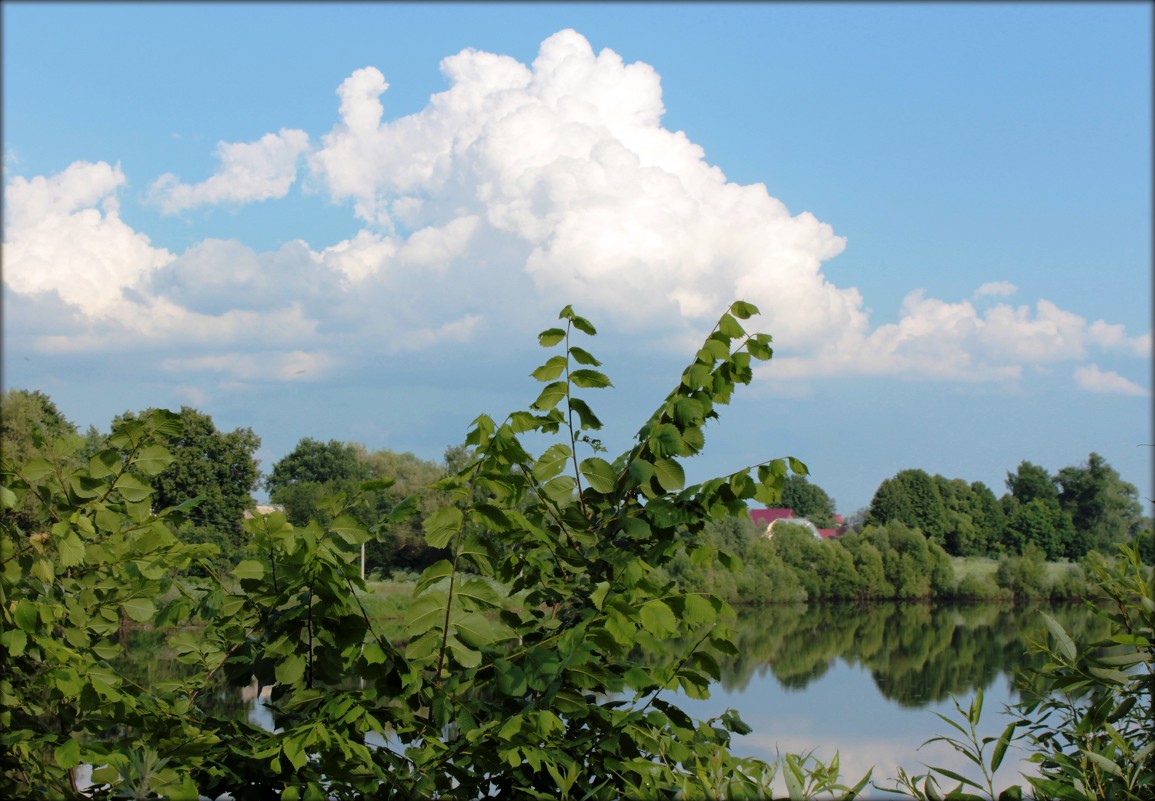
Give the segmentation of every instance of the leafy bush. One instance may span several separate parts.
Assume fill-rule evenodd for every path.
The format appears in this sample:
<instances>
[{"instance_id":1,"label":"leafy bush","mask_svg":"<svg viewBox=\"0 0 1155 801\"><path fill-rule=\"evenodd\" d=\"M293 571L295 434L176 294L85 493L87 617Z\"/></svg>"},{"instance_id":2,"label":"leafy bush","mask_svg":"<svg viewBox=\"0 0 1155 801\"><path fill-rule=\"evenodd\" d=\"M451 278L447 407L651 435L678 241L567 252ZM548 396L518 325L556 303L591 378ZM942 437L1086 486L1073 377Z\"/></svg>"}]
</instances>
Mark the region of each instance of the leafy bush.
<instances>
[{"instance_id":1,"label":"leafy bush","mask_svg":"<svg viewBox=\"0 0 1155 801\"><path fill-rule=\"evenodd\" d=\"M735 654L725 601L709 593L683 592L663 577L662 567L683 547L691 564L739 567L732 555L694 543L708 521L744 515L748 499L775 503L788 472L806 473L798 461L784 457L688 487L682 461L704 447L704 425L752 375L751 360L771 358L768 335L746 333L740 322L757 311L741 301L732 305L627 451L611 462L594 436L601 424L579 391L610 386L595 357L573 340L595 328L568 308L539 341L560 350L532 373L545 385L531 407L497 422L484 415L473 422L461 468L429 489L455 500L423 519L425 541L448 555L422 571L405 619L405 648L391 642L361 604L360 548L372 535L348 510L295 528L279 512L244 521L249 551L228 576L216 570L213 544L184 544L173 533L193 504L153 512L148 482L173 462L162 443L180 436L178 416L157 409L122 420L103 449L84 464L72 459L84 441L68 438L47 457L3 465L3 507L36 509L30 526L5 518L1 542L0 796L79 798L78 767L93 764L91 796L282 798L594 798L645 797L677 793L686 798L764 796L775 766L730 754L730 737L749 730L733 711L696 723L660 694L674 688L702 698L719 674L719 659ZM189 675L143 687L118 670L126 625L180 626L168 644ZM257 692L270 687L275 731L221 714L210 700L223 683L237 691L255 679ZM673 663L643 667L630 656L639 645L671 639L686 643ZM525 433L556 438L536 457L519 440ZM417 498L401 503L389 517L397 524L418 509ZM187 570L194 563L210 577L202 581Z\"/></svg>"}]
</instances>

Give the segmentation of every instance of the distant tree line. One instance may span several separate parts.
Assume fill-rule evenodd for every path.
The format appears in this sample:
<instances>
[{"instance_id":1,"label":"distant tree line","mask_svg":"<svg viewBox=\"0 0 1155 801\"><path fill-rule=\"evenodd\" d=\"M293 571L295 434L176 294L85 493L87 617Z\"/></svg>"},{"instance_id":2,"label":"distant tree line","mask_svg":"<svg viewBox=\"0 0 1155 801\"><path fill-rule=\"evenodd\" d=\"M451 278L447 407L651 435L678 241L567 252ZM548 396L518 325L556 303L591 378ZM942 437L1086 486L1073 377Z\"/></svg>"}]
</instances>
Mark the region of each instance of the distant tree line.
<instances>
[{"instance_id":1,"label":"distant tree line","mask_svg":"<svg viewBox=\"0 0 1155 801\"><path fill-rule=\"evenodd\" d=\"M1140 538L1150 558L1150 518L1144 518L1137 488L1125 481L1098 453L1091 453L1085 464L1063 468L1053 475L1029 461L1022 461L1016 470L1007 474L1005 494L999 499L982 483L929 475L921 469L904 470L880 484L863 519L867 526L899 522L917 529L952 556L983 556L1022 555L1030 545L1041 550L1048 560L1079 559L1091 551L1113 552L1117 545Z\"/></svg>"},{"instance_id":2,"label":"distant tree line","mask_svg":"<svg viewBox=\"0 0 1155 801\"><path fill-rule=\"evenodd\" d=\"M728 572L717 580L750 584L731 588L733 599L872 598L913 598L944 594L951 583L943 561L950 557L985 556L1008 559L1016 578L1004 576L1004 586L1039 587L1025 566L1045 560L1079 560L1091 551L1111 552L1119 543L1137 541L1147 562L1155 562L1151 519L1143 517L1137 489L1123 479L1099 454L1092 453L1085 464L1063 468L1054 475L1026 460L1006 477L1007 492L999 499L988 486L908 468L881 482L868 508L850 517L849 533L836 550L825 549L803 529L767 540L740 519L710 530L720 549L740 555L749 565L737 578ZM304 438L263 477L255 455L261 440L249 427L220 432L209 415L187 406L179 411L183 426L164 443L177 459L152 480L158 509L201 497L181 530L187 541L217 543L223 563L236 562L242 549L242 516L256 505L252 494L263 486L294 526L314 519L326 524L343 499L356 498L351 514L378 534L366 547L366 570L383 576L421 570L444 555L424 542L422 519L452 502L435 492L422 493L418 514L400 523L385 523L389 512L418 489L429 486L469 458L464 446L448 447L441 464L386 449L371 451L360 443ZM44 392L15 389L4 392L0 421L0 444L6 457L24 460L61 436L83 437L84 445L74 458L85 459L103 448L106 435L91 427L82 435ZM778 505L824 529L839 526L834 500L819 486L800 475L788 476ZM675 564L673 570L692 583L711 583L709 566ZM112 426L147 413L119 414Z\"/></svg>"}]
</instances>

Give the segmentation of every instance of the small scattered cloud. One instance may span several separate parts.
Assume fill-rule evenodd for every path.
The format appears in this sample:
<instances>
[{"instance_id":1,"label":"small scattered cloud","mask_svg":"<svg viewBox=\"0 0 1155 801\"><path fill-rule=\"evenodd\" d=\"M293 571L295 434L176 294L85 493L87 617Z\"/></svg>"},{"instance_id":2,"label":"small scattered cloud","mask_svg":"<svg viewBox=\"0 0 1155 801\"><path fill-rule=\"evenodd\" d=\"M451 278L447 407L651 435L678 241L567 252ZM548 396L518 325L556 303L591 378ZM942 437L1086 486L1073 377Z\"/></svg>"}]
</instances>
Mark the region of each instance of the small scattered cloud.
<instances>
[{"instance_id":1,"label":"small scattered cloud","mask_svg":"<svg viewBox=\"0 0 1155 801\"><path fill-rule=\"evenodd\" d=\"M325 354L296 350L288 352L235 352L205 355L189 358L173 358L162 361L161 368L167 372L182 373L209 372L248 382L273 380L277 381L316 380L322 378L333 359Z\"/></svg>"},{"instance_id":2,"label":"small scattered cloud","mask_svg":"<svg viewBox=\"0 0 1155 801\"><path fill-rule=\"evenodd\" d=\"M1005 297L1013 295L1017 292L1017 288L1014 284L1007 281L986 282L978 288L973 295L977 298L987 296L994 296Z\"/></svg>"},{"instance_id":3,"label":"small scattered cloud","mask_svg":"<svg viewBox=\"0 0 1155 801\"><path fill-rule=\"evenodd\" d=\"M270 133L251 143L219 143L217 147L218 168L214 175L199 184L183 184L175 174L165 173L150 186L149 196L167 215L205 205L225 203L241 204L284 197L296 179L298 161L309 147L309 136L302 130L282 129L277 133Z\"/></svg>"},{"instance_id":4,"label":"small scattered cloud","mask_svg":"<svg viewBox=\"0 0 1155 801\"><path fill-rule=\"evenodd\" d=\"M1091 392L1105 394L1116 394L1132 396L1145 397L1149 394L1147 390L1114 371L1103 371L1095 364L1088 364L1077 367L1074 372L1074 378L1080 387Z\"/></svg>"},{"instance_id":5,"label":"small scattered cloud","mask_svg":"<svg viewBox=\"0 0 1155 801\"><path fill-rule=\"evenodd\" d=\"M435 328L427 327L405 332L391 343L391 348L395 351L405 351L422 350L442 342L465 342L470 340L482 319L479 315L473 314L458 320L451 321Z\"/></svg>"}]
</instances>

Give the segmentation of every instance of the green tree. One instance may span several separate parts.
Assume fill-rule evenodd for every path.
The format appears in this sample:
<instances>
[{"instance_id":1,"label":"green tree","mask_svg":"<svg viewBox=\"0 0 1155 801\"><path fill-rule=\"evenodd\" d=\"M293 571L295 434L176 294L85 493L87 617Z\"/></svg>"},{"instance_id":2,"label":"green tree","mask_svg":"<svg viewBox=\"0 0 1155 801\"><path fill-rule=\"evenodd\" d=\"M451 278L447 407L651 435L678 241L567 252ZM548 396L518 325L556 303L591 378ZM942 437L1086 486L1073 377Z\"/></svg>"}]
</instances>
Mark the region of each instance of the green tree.
<instances>
[{"instance_id":1,"label":"green tree","mask_svg":"<svg viewBox=\"0 0 1155 801\"><path fill-rule=\"evenodd\" d=\"M306 436L287 454L275 463L271 473L264 481L271 503L283 505L288 521L297 526L306 526L311 519L326 525L332 516L327 499L341 492L354 494L360 482L369 478L369 468L359 456L365 452L351 443L342 443L335 440L322 442Z\"/></svg>"},{"instance_id":2,"label":"green tree","mask_svg":"<svg viewBox=\"0 0 1155 801\"><path fill-rule=\"evenodd\" d=\"M1112 551L1117 545L1129 542L1142 527L1142 508L1138 501L1138 489L1126 481L1097 453L1091 453L1084 465L1061 468L1055 480L1059 487L1058 500L1060 506L1070 517L1078 534L1085 539L1086 550Z\"/></svg>"},{"instance_id":3,"label":"green tree","mask_svg":"<svg viewBox=\"0 0 1155 801\"><path fill-rule=\"evenodd\" d=\"M931 476L921 469L909 469L901 471L893 477L883 481L873 497L867 513L866 524L884 525L895 521L909 527L918 529L927 537L943 544L948 525L946 511L937 483Z\"/></svg>"},{"instance_id":4,"label":"green tree","mask_svg":"<svg viewBox=\"0 0 1155 801\"><path fill-rule=\"evenodd\" d=\"M16 463L25 461L40 450L46 439L61 439L70 434L77 434L77 427L64 416L49 396L38 390L11 389L4 392L0 406L0 454Z\"/></svg>"},{"instance_id":5,"label":"green tree","mask_svg":"<svg viewBox=\"0 0 1155 801\"><path fill-rule=\"evenodd\" d=\"M1045 468L1024 460L1018 467L1015 472L1007 474L1006 485L1012 497L1020 503L1025 504L1037 499L1048 503L1058 500L1058 491L1055 481Z\"/></svg>"},{"instance_id":6,"label":"green tree","mask_svg":"<svg viewBox=\"0 0 1155 801\"><path fill-rule=\"evenodd\" d=\"M950 554L956 556L971 556L985 551L984 533L976 523L975 517L982 513L970 485L961 479L947 479L939 474L932 476L944 505L942 546Z\"/></svg>"},{"instance_id":7,"label":"green tree","mask_svg":"<svg viewBox=\"0 0 1155 801\"><path fill-rule=\"evenodd\" d=\"M792 475L787 477L780 501L774 508L791 508L797 517L808 519L819 528L834 528L837 524L835 517L835 503L822 488L810 482L806 476Z\"/></svg>"},{"instance_id":8,"label":"green tree","mask_svg":"<svg viewBox=\"0 0 1155 801\"><path fill-rule=\"evenodd\" d=\"M1024 504L1016 503L1005 526L1004 539L1008 544L1010 553L1023 553L1031 544L1040 549L1052 561L1065 557L1076 557L1081 555L1077 550L1079 540L1069 515L1061 509L1055 501L1048 502L1040 498L1035 498Z\"/></svg>"},{"instance_id":9,"label":"green tree","mask_svg":"<svg viewBox=\"0 0 1155 801\"><path fill-rule=\"evenodd\" d=\"M239 428L227 433L219 431L210 416L186 405L178 412L179 425L159 430L160 443L174 456L172 463L152 479L153 499L156 508L176 507L194 498L201 499L188 515L188 527L184 534L193 542L214 542L229 559L242 544L242 523L245 511L256 505L251 493L257 488L260 474L255 454L260 445L260 438L250 428ZM127 412L113 420L113 428L145 417L155 410L150 409L138 414Z\"/></svg>"},{"instance_id":10,"label":"green tree","mask_svg":"<svg viewBox=\"0 0 1155 801\"><path fill-rule=\"evenodd\" d=\"M385 535L368 544L366 553L369 570L385 573L392 571L421 571L445 555L444 550L428 547L423 532L423 523L427 516L454 504L453 498L444 492L421 492L417 502L417 514L405 521L387 522L390 513L396 506L451 472L449 459L453 449L447 450L446 463L440 465L409 452L398 452L385 449L370 452L356 444L359 459L366 468L371 479L391 481L391 485L373 493L369 499L374 523L384 526Z\"/></svg>"},{"instance_id":11,"label":"green tree","mask_svg":"<svg viewBox=\"0 0 1155 801\"><path fill-rule=\"evenodd\" d=\"M980 555L992 555L1000 550L1006 523L1003 508L993 491L982 482L976 481L971 484L972 518L977 531L976 547L975 554Z\"/></svg>"},{"instance_id":12,"label":"green tree","mask_svg":"<svg viewBox=\"0 0 1155 801\"><path fill-rule=\"evenodd\" d=\"M44 457L50 454L45 450L52 441L59 442L70 436L77 434L76 426L63 415L48 395L38 390L12 389L4 392L0 406L0 457L12 464L22 464L34 457ZM15 525L26 531L31 531L38 521L37 507L33 499L27 499L22 507L0 511L0 519L7 518Z\"/></svg>"}]
</instances>

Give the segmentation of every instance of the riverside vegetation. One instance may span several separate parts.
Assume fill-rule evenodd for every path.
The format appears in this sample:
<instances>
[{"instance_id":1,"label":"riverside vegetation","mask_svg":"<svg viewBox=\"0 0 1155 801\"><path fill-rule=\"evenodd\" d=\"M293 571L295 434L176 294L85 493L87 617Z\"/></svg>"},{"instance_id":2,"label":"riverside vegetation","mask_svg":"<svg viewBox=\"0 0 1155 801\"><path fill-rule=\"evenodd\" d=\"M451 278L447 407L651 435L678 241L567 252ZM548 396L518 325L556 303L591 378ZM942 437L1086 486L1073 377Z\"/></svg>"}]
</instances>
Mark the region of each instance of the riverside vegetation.
<instances>
[{"instance_id":1,"label":"riverside vegetation","mask_svg":"<svg viewBox=\"0 0 1155 801\"><path fill-rule=\"evenodd\" d=\"M743 576L743 561L717 543L718 523L744 517L749 499L772 506L801 463L786 455L689 487L681 461L703 449L705 425L752 374L751 361L771 358L770 338L742 327L757 310L741 301L732 305L627 450L610 462L595 434L602 425L580 391L609 387L596 358L576 341L595 328L567 307L538 342L557 351L532 373L545 386L530 407L501 420L475 419L456 470L391 508L384 523L400 526L432 496L443 500L422 518L423 539L442 556L421 570L404 617L404 645L385 636L366 608L366 586L360 575L361 548L385 529L357 518L362 499L389 488L389 480L371 479L322 502L324 517L293 526L280 512L245 520L239 562L222 568L218 544L182 537L202 500L162 505L153 482L174 460L166 444L181 436L183 416L157 409L122 419L100 447L79 436L43 437L30 459L3 464L0 608L0 790L6 797L75 798L298 798L763 798L779 769L792 797L863 793L871 776L843 785L836 766L809 753L768 763L731 754L731 737L750 731L733 710L707 721L692 721L663 691L702 697L737 651L726 594L694 588L695 570ZM1076 643L1053 618L1036 684L1001 737L983 743L972 736L982 699L961 712L953 745L974 759L981 775L970 778L942 771L898 777L891 790L921 798L940 798L942 781L959 782L951 797L985 792L1012 739L1023 738L1035 752L1041 776L1027 779L1038 798L1144 798L1154 788L1151 732L1154 607L1150 573L1132 546L1115 559L1089 556L1085 569L1111 605L1101 610L1111 627L1104 642ZM814 569L828 558L794 535L769 545L808 597L863 596L863 586L909 598L949 581L950 559L917 531L888 525L847 542L829 570ZM187 672L145 686L122 668L126 627L172 629L169 645ZM245 687L255 678L259 689L271 686L274 732L219 712L212 700L217 687ZM638 645L680 642L674 657L654 666L631 657ZM525 434L550 443L534 456L522 442ZM80 765L93 765L91 787L79 786ZM790 580L765 570L773 587ZM747 550L748 565L765 555ZM813 588L799 576L819 575Z\"/></svg>"}]
</instances>

